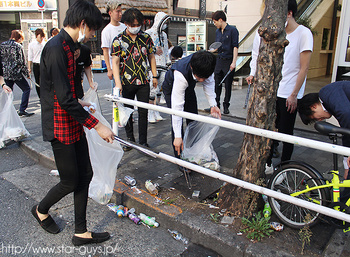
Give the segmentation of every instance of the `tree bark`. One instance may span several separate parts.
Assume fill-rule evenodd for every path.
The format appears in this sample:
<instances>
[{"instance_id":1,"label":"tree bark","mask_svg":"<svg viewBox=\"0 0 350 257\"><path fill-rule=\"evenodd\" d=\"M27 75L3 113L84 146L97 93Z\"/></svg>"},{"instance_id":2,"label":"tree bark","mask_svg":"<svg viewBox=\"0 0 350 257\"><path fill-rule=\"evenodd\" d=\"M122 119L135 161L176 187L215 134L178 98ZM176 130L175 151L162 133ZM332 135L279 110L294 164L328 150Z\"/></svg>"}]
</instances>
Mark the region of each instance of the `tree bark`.
<instances>
[{"instance_id":1,"label":"tree bark","mask_svg":"<svg viewBox=\"0 0 350 257\"><path fill-rule=\"evenodd\" d=\"M269 130L275 130L276 107L277 89L282 76L281 75L285 46L289 44L285 37L285 23L287 15L287 8L288 0L265 0L266 6L261 25L258 31L261 38L257 63L257 75L255 79L253 93L249 103L246 125ZM270 151L271 139L245 133L238 160L235 168L233 176L242 180L260 185L264 184L264 176L265 164ZM257 208L259 194L227 183L220 191L219 198L219 207L228 209L233 215L244 216L250 216Z\"/></svg>"}]
</instances>

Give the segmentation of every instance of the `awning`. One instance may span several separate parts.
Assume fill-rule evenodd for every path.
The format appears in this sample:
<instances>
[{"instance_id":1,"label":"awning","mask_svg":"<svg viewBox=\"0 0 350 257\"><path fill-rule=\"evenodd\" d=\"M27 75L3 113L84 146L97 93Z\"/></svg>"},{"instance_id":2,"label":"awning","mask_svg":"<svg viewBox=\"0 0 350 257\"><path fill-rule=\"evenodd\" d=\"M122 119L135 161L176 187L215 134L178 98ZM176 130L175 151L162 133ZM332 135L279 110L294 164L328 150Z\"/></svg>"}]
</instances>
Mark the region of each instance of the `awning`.
<instances>
[{"instance_id":1,"label":"awning","mask_svg":"<svg viewBox=\"0 0 350 257\"><path fill-rule=\"evenodd\" d=\"M162 11L167 13L168 8L166 0L119 0L122 5L122 7L123 11L129 8L134 7L140 10L144 15L149 16L153 16L158 12ZM106 5L107 1L105 0L95 0L95 3L102 13L106 13Z\"/></svg>"}]
</instances>

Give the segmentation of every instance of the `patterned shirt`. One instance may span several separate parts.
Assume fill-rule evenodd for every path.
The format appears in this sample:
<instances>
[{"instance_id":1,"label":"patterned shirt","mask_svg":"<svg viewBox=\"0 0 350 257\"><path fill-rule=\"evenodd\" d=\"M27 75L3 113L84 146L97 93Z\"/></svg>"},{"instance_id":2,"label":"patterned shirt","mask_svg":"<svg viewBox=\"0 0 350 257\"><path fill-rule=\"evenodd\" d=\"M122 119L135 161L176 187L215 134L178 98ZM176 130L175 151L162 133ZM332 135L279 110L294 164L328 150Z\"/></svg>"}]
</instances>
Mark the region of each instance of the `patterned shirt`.
<instances>
[{"instance_id":1,"label":"patterned shirt","mask_svg":"<svg viewBox=\"0 0 350 257\"><path fill-rule=\"evenodd\" d=\"M153 42L151 37L146 32L140 31L137 36L134 42L129 35L128 36L125 29L124 31L113 39L111 55L116 55L114 56L120 57L120 73L121 77L122 85L127 85L131 84L136 85L144 85L149 83L147 68L148 59L147 57L155 51Z\"/></svg>"},{"instance_id":2,"label":"patterned shirt","mask_svg":"<svg viewBox=\"0 0 350 257\"><path fill-rule=\"evenodd\" d=\"M65 144L71 144L77 142L83 134L83 125L90 129L97 125L98 120L84 110L77 100L75 80L76 66L74 59L74 51L75 49L74 42L66 31L63 28L60 33L48 42L45 46L42 53L40 66L41 80L40 88L41 94L42 122L44 140L51 141L55 138Z\"/></svg>"},{"instance_id":3,"label":"patterned shirt","mask_svg":"<svg viewBox=\"0 0 350 257\"><path fill-rule=\"evenodd\" d=\"M21 80L24 76L28 77L29 75L28 69L25 63L25 58L23 48L23 46L11 39L0 44L0 52L2 61L3 71L3 75L4 79L16 81L17 80Z\"/></svg>"}]
</instances>

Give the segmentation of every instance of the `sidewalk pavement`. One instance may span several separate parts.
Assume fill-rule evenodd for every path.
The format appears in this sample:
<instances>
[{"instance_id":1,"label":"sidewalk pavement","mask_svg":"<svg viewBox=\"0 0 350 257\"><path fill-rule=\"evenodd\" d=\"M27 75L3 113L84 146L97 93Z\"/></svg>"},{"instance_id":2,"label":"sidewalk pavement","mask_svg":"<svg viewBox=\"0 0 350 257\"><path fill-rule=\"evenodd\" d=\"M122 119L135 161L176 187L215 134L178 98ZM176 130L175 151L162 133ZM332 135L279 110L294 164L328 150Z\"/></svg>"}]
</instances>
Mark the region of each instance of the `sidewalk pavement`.
<instances>
[{"instance_id":1,"label":"sidewalk pavement","mask_svg":"<svg viewBox=\"0 0 350 257\"><path fill-rule=\"evenodd\" d=\"M191 242L200 244L217 252L223 256L294 256L283 242L257 243L253 244L243 236L237 236L237 231L233 231L225 226L216 224L200 214L175 205L159 205L157 199L146 192L144 182L149 179L165 188L173 187L186 197L191 198L193 190L201 190L203 198L218 190L222 182L198 174L192 175L192 188L188 189L183 175L175 164L145 156L135 150L125 152L118 168L113 200L118 204L123 204L129 207L134 207L138 213L142 212L155 217L160 224L171 229L176 229L189 238ZM21 148L35 160L52 169L56 169L50 143L42 141L40 106L38 101L31 101L28 111L37 113L34 116L22 119L31 136L21 143ZM214 148L219 158L222 172L231 175L237 161L243 136L243 133L226 129L221 127L213 144ZM148 131L148 142L152 150L172 155L170 124L171 116L163 114L164 120L154 124L149 124ZM332 168L331 154L314 149L306 149L305 147L295 146L293 159L308 162L313 161L312 165L323 173ZM331 240L325 239L314 251L325 256L338 256L350 252L350 239L337 229ZM247 110L243 108L247 89L245 85L241 90L233 90L230 111L230 115L223 115L223 119L244 124ZM328 142L327 137L316 134L312 127L306 127L297 119L295 135ZM99 94L101 106L106 119L110 121L112 116L112 104L103 98L104 94L110 93L110 90L100 90ZM308 80L307 92L318 92L319 88L325 85L330 81L327 77L322 79ZM137 186L140 191L133 189L123 183L123 179L126 174L136 178ZM207 105L202 89L199 86L196 90L198 101L199 109L203 110ZM126 138L124 129L120 128L119 133L120 138ZM135 138L138 138L137 121L134 125ZM207 114L201 111L202 116ZM275 247L270 246L275 243Z\"/></svg>"}]
</instances>

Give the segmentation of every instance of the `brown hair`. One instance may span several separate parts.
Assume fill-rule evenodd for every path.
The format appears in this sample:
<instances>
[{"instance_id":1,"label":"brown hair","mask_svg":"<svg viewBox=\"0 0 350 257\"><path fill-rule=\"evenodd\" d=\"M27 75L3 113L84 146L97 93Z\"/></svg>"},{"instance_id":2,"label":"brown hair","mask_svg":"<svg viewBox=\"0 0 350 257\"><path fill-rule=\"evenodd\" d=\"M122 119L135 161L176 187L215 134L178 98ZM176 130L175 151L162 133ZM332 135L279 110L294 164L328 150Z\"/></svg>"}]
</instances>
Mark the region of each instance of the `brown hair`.
<instances>
[{"instance_id":1,"label":"brown hair","mask_svg":"<svg viewBox=\"0 0 350 257\"><path fill-rule=\"evenodd\" d=\"M39 34L41 37L45 37L45 35L43 29L39 28L35 30L35 36L37 37Z\"/></svg>"},{"instance_id":2,"label":"brown hair","mask_svg":"<svg viewBox=\"0 0 350 257\"><path fill-rule=\"evenodd\" d=\"M12 30L10 39L14 39L17 43L20 39L24 40L24 38L23 31L21 30Z\"/></svg>"},{"instance_id":3,"label":"brown hair","mask_svg":"<svg viewBox=\"0 0 350 257\"><path fill-rule=\"evenodd\" d=\"M61 31L57 28L53 28L50 33L51 33L51 36L55 36Z\"/></svg>"}]
</instances>

